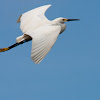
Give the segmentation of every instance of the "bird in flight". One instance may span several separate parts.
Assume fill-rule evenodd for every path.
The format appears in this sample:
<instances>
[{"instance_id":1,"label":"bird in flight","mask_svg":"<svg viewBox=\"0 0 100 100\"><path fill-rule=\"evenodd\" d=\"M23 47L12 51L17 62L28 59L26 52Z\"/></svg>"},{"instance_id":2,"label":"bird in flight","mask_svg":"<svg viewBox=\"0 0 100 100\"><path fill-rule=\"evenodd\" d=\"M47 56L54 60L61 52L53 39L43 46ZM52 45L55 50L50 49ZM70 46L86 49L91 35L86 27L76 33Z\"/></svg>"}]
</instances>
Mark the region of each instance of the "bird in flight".
<instances>
[{"instance_id":1,"label":"bird in flight","mask_svg":"<svg viewBox=\"0 0 100 100\"><path fill-rule=\"evenodd\" d=\"M33 61L37 64L39 64L49 52L53 46L57 39L60 33L61 34L66 28L66 24L63 23L70 21L76 21L80 19L68 19L64 18L60 17L62 18L57 18L51 21L46 18L45 14L46 10L52 5L44 5L46 6L42 6L29 11L23 14L18 18L17 23L20 23L20 28L21 30L24 34L16 38L16 43L6 48L1 48L0 51L1 52L7 51L19 45L29 41L32 40L32 44L31 57Z\"/></svg>"}]
</instances>

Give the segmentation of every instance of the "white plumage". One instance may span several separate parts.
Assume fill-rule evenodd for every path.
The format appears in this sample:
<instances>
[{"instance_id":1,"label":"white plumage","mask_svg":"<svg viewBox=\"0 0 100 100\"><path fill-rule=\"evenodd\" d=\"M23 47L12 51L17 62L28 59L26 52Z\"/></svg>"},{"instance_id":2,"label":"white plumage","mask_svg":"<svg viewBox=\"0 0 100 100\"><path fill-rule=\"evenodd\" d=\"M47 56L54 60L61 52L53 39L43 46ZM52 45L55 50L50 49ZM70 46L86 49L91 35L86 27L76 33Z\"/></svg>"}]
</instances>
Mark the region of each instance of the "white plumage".
<instances>
[{"instance_id":1,"label":"white plumage","mask_svg":"<svg viewBox=\"0 0 100 100\"><path fill-rule=\"evenodd\" d=\"M23 14L22 13L22 17L20 19L21 24L20 27L23 33L27 33L29 31L37 28L41 26L43 25L41 24L48 24L46 23L50 21L44 16L46 15L44 15L46 11L51 5L47 5L45 6L39 7L35 9L29 11Z\"/></svg>"},{"instance_id":2,"label":"white plumage","mask_svg":"<svg viewBox=\"0 0 100 100\"><path fill-rule=\"evenodd\" d=\"M23 35L16 38L17 42L19 43L24 40L28 40L32 39L32 46L31 57L33 61L37 64L39 64L48 53L49 52L56 41L59 34L63 32L66 28L66 24L63 23L69 21L72 21L68 19L62 18L58 18L52 21L48 20L45 16L46 15L44 15L46 11L51 5L45 5L29 11L23 14L19 17L17 21L19 23L20 21L20 28L24 34ZM77 19L73 19L71 20L76 20ZM32 38L29 38L30 37Z\"/></svg>"},{"instance_id":3,"label":"white plumage","mask_svg":"<svg viewBox=\"0 0 100 100\"><path fill-rule=\"evenodd\" d=\"M56 41L61 29L61 27L59 26L51 26L50 25L41 27L40 28L35 30L32 41L32 47L31 56L32 60L36 63L40 63L42 60L48 53L49 52Z\"/></svg>"},{"instance_id":4,"label":"white plumage","mask_svg":"<svg viewBox=\"0 0 100 100\"><path fill-rule=\"evenodd\" d=\"M53 23L46 18L44 14L45 14L46 10L52 5L48 5L44 6L34 9L23 14L22 14L18 20L21 20L18 22L21 22L20 27L22 31L25 34L17 38L17 42L20 42L24 40L24 36L27 35L31 37L32 39L32 46L31 57L33 61L37 64L39 64L48 53L51 49L55 42L56 42L57 38L61 31L61 26L57 25L54 24L56 23Z\"/></svg>"}]
</instances>

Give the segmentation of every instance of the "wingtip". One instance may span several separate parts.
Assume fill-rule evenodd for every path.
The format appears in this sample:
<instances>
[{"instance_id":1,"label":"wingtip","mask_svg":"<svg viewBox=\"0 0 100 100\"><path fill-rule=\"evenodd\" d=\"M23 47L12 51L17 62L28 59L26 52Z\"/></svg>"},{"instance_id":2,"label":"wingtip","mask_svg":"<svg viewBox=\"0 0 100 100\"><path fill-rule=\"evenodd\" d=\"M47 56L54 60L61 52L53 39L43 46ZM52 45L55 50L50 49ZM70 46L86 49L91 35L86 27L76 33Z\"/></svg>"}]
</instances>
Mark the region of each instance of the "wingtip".
<instances>
[{"instance_id":1,"label":"wingtip","mask_svg":"<svg viewBox=\"0 0 100 100\"><path fill-rule=\"evenodd\" d=\"M21 15L20 15L17 21L17 23L20 23L20 18L23 16Z\"/></svg>"},{"instance_id":2,"label":"wingtip","mask_svg":"<svg viewBox=\"0 0 100 100\"><path fill-rule=\"evenodd\" d=\"M45 6L48 7L46 8L50 8L52 5L50 4Z\"/></svg>"},{"instance_id":3,"label":"wingtip","mask_svg":"<svg viewBox=\"0 0 100 100\"><path fill-rule=\"evenodd\" d=\"M50 3L49 6L52 6Z\"/></svg>"},{"instance_id":4,"label":"wingtip","mask_svg":"<svg viewBox=\"0 0 100 100\"><path fill-rule=\"evenodd\" d=\"M51 7L53 5L49 4L47 5L43 5L46 6Z\"/></svg>"}]
</instances>

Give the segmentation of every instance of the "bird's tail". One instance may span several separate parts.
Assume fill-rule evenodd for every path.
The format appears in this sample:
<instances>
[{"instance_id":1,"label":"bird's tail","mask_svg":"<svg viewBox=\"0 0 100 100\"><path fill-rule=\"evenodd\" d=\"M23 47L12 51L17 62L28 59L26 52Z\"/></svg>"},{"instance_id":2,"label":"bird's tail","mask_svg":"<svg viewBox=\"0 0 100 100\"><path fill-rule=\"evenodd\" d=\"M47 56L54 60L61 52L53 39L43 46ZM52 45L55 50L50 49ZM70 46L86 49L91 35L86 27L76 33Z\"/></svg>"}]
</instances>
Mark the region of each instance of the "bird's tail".
<instances>
[{"instance_id":1,"label":"bird's tail","mask_svg":"<svg viewBox=\"0 0 100 100\"><path fill-rule=\"evenodd\" d=\"M4 52L9 50L9 46L8 48L2 48L1 47L0 52Z\"/></svg>"}]
</instances>

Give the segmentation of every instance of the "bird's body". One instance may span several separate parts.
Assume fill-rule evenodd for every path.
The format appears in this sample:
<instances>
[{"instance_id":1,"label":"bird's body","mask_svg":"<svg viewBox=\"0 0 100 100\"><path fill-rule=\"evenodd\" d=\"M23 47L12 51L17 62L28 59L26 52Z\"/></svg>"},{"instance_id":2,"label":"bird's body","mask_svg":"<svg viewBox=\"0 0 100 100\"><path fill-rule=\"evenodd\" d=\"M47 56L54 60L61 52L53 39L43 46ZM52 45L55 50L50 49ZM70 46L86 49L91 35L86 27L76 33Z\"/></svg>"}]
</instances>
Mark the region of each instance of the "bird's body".
<instances>
[{"instance_id":1,"label":"bird's body","mask_svg":"<svg viewBox=\"0 0 100 100\"><path fill-rule=\"evenodd\" d=\"M39 28L44 27L46 27L49 26L47 27L51 26L56 27L57 25L60 29L60 33L59 33L60 35L63 31L64 33L64 31L66 28L66 24L65 24L59 21L63 19L62 18L58 18L52 21L45 21L45 22L41 24L37 27L31 29L27 32L25 32L25 30L23 35L16 38L16 39L18 43L24 40L31 40L31 35L30 35L32 30L32 33L34 29L34 31L38 29L39 31ZM23 30L23 29L22 28L22 30ZM45 28L45 30L46 30L46 29ZM37 33L36 32L36 34L37 34ZM53 33L52 32L52 34L53 34Z\"/></svg>"},{"instance_id":2,"label":"bird's body","mask_svg":"<svg viewBox=\"0 0 100 100\"><path fill-rule=\"evenodd\" d=\"M63 24L68 21L79 20L77 19L72 19L58 18L52 21L48 20L45 16L46 15L44 15L46 11L51 5L44 5L46 6L42 6L27 12L23 14L18 18L17 22L20 23L20 28L24 34L23 35L16 38L17 43L16 43L13 45L7 48L4 48L0 49L0 52L6 51L14 47L20 45L18 44L22 44L28 41L32 40L32 48L31 57L33 61L37 64L39 64L48 53L51 49L56 41L60 33L61 34L66 28L66 24Z\"/></svg>"}]
</instances>

